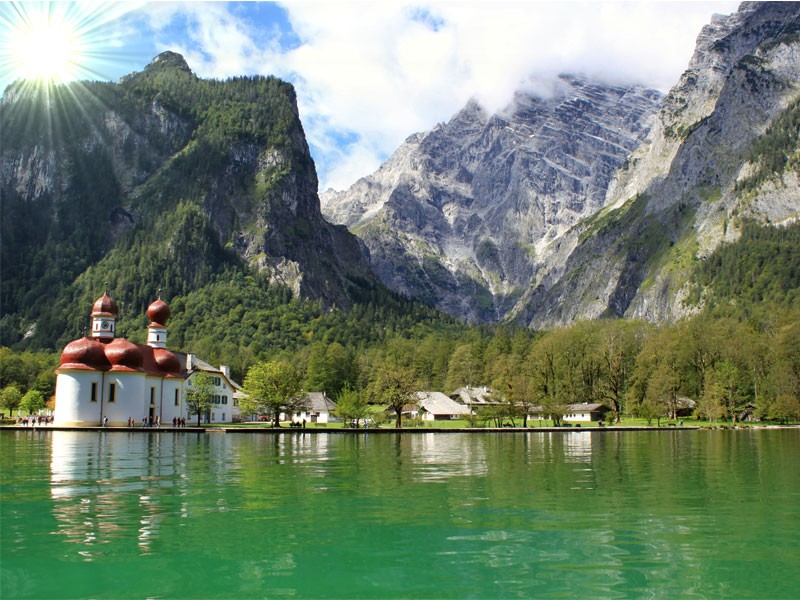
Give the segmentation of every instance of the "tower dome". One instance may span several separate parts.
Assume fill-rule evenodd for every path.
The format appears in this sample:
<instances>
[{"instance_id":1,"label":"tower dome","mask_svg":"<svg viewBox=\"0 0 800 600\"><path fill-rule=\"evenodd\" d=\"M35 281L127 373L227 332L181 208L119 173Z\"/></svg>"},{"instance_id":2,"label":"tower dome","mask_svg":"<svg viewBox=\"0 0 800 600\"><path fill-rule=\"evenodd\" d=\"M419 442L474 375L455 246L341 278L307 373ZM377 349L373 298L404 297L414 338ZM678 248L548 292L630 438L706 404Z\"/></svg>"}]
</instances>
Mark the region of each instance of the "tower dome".
<instances>
[{"instance_id":1,"label":"tower dome","mask_svg":"<svg viewBox=\"0 0 800 600\"><path fill-rule=\"evenodd\" d=\"M115 336L115 322L118 315L118 309L114 300L109 297L106 292L100 298L95 301L92 310L92 337L105 340L112 340Z\"/></svg>"},{"instance_id":2,"label":"tower dome","mask_svg":"<svg viewBox=\"0 0 800 600\"><path fill-rule=\"evenodd\" d=\"M152 324L156 324L165 326L171 314L168 306L160 297L147 308L146 315Z\"/></svg>"},{"instance_id":3,"label":"tower dome","mask_svg":"<svg viewBox=\"0 0 800 600\"><path fill-rule=\"evenodd\" d=\"M118 317L118 309L115 301L107 295L106 291L102 296L95 301L92 310L92 316L103 316Z\"/></svg>"},{"instance_id":4,"label":"tower dome","mask_svg":"<svg viewBox=\"0 0 800 600\"><path fill-rule=\"evenodd\" d=\"M111 365L111 371L141 371L144 358L141 349L136 345L123 338L117 338L104 346L105 355Z\"/></svg>"},{"instance_id":5,"label":"tower dome","mask_svg":"<svg viewBox=\"0 0 800 600\"><path fill-rule=\"evenodd\" d=\"M83 337L79 339L69 343L62 352L59 369L96 370L104 371L109 369L111 365L108 360L104 351L104 345L97 340L87 337Z\"/></svg>"},{"instance_id":6,"label":"tower dome","mask_svg":"<svg viewBox=\"0 0 800 600\"><path fill-rule=\"evenodd\" d=\"M146 314L151 322L148 326L148 332L147 343L150 347L165 349L167 340L167 328L166 324L171 314L168 306L160 297L148 307Z\"/></svg>"}]
</instances>

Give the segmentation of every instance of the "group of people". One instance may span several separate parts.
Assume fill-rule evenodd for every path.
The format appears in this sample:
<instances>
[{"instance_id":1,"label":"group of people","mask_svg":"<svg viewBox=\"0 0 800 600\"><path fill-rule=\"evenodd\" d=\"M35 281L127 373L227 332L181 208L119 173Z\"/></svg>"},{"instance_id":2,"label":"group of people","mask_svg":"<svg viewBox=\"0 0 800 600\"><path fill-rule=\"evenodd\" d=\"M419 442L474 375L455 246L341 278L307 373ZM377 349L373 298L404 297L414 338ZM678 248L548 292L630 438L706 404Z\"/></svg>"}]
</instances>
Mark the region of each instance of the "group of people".
<instances>
[{"instance_id":1,"label":"group of people","mask_svg":"<svg viewBox=\"0 0 800 600\"><path fill-rule=\"evenodd\" d=\"M32 427L37 426L48 425L53 422L53 416L43 415L29 415L18 418L17 423L24 427L30 426Z\"/></svg>"},{"instance_id":2,"label":"group of people","mask_svg":"<svg viewBox=\"0 0 800 600\"><path fill-rule=\"evenodd\" d=\"M144 416L141 422L141 428L153 427L158 428L161 426L161 421L159 416L152 417ZM173 417L172 422L172 427L186 427L186 422L184 418ZM127 421L127 427L131 428L136 427L136 421L130 416ZM108 417L104 417L102 427L108 427Z\"/></svg>"}]
</instances>

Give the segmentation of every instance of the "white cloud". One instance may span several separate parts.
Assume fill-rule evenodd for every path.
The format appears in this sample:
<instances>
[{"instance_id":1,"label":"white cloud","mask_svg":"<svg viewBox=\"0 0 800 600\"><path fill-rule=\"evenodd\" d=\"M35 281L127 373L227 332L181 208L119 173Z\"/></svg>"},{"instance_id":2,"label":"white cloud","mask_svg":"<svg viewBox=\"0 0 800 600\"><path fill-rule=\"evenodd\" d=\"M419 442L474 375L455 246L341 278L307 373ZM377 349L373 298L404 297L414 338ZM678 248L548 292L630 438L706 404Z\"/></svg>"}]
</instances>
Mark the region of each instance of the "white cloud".
<instances>
[{"instance_id":1,"label":"white cloud","mask_svg":"<svg viewBox=\"0 0 800 600\"><path fill-rule=\"evenodd\" d=\"M561 72L577 72L619 83L639 82L667 91L689 62L698 33L714 12L729 13L736 9L738 2L418 2L391 2L291 2L283 5L300 44L286 50L257 29L257 24L241 20L226 4L190 3L159 8L165 24L179 12L188 19L191 42L180 49L193 69L202 76L223 77L246 73L273 73L295 83L303 124L317 162L322 190L330 185L340 189L371 172L409 135L448 119L474 95L494 111L508 103L514 90L532 78L541 82Z\"/></svg>"}]
</instances>

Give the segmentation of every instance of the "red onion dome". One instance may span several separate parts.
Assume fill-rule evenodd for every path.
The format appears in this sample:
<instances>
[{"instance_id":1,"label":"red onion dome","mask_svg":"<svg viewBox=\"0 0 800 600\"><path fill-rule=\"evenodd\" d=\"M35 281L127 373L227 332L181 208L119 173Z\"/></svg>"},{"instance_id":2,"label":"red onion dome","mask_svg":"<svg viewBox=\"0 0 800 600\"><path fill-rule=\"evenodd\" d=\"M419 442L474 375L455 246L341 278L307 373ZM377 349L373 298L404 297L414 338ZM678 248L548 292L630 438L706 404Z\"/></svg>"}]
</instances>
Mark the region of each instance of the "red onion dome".
<instances>
[{"instance_id":1,"label":"red onion dome","mask_svg":"<svg viewBox=\"0 0 800 600\"><path fill-rule=\"evenodd\" d=\"M93 338L83 337L79 339L69 343L62 352L59 369L101 370L102 371L108 370L111 366L104 352L105 349L103 344Z\"/></svg>"},{"instance_id":2,"label":"red onion dome","mask_svg":"<svg viewBox=\"0 0 800 600\"><path fill-rule=\"evenodd\" d=\"M144 358L141 349L136 345L123 338L117 338L104 346L106 356L111 366L111 370L122 370L141 371Z\"/></svg>"},{"instance_id":3,"label":"red onion dome","mask_svg":"<svg viewBox=\"0 0 800 600\"><path fill-rule=\"evenodd\" d=\"M178 376L182 376L182 370L181 363L177 356L170 351L162 348L154 348L153 351L155 362L161 372L169 375Z\"/></svg>"},{"instance_id":4,"label":"red onion dome","mask_svg":"<svg viewBox=\"0 0 800 600\"><path fill-rule=\"evenodd\" d=\"M115 317L118 316L118 309L114 300L109 297L107 293L104 293L103 296L96 300L93 306L91 316L111 316Z\"/></svg>"},{"instance_id":5,"label":"red onion dome","mask_svg":"<svg viewBox=\"0 0 800 600\"><path fill-rule=\"evenodd\" d=\"M170 316L170 310L167 304L159 298L149 306L146 312L147 317L153 323L165 326Z\"/></svg>"}]
</instances>

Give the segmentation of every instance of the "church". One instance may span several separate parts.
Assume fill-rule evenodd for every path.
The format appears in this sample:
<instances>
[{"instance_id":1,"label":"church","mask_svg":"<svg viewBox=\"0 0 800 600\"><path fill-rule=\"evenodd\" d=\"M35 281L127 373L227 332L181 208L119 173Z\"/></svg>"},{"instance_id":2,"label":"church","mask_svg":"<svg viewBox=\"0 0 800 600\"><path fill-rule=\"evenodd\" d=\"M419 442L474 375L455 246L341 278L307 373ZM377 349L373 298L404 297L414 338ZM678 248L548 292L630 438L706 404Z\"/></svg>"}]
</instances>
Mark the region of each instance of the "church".
<instances>
[{"instance_id":1,"label":"church","mask_svg":"<svg viewBox=\"0 0 800 600\"><path fill-rule=\"evenodd\" d=\"M115 336L118 309L114 300L105 293L93 304L91 334L69 343L63 350L56 376L54 426L128 426L132 418L137 427L143 424L171 426L174 419L197 420L196 415L189 415L185 394L191 386L192 378L198 371L211 374L214 387L211 410L202 418L203 422L230 422L238 419L238 400L241 387L231 379L230 368L223 366L216 368L190 354L167 350L167 322L170 316L170 308L160 297L147 308L146 315L149 320L146 344L137 344Z\"/></svg>"}]
</instances>

